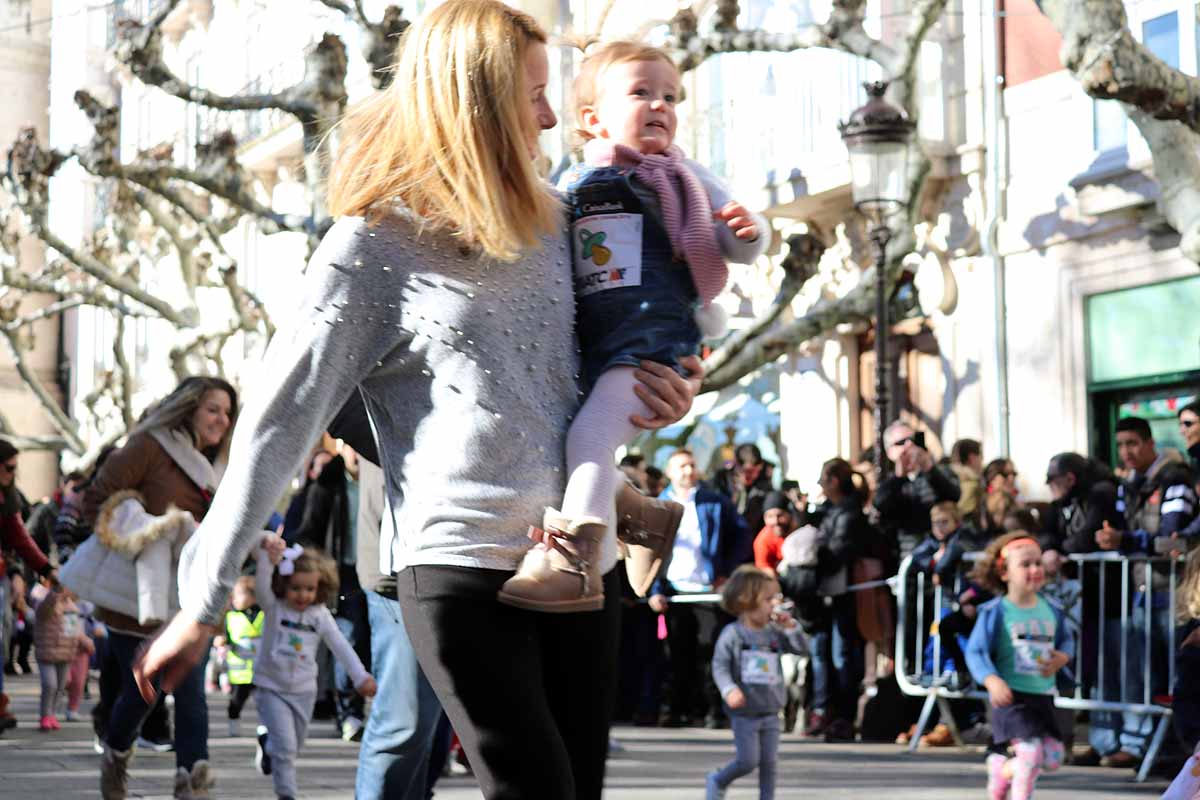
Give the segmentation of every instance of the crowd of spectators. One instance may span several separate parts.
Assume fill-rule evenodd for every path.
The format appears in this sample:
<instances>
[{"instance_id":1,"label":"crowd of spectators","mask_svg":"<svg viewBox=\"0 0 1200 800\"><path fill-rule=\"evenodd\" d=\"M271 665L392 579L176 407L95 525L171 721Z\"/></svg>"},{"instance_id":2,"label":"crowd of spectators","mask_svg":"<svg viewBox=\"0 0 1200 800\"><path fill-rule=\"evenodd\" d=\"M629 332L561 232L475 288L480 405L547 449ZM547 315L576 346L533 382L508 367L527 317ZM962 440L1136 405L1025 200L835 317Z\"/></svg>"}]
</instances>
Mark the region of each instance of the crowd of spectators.
<instances>
[{"instance_id":1,"label":"crowd of spectators","mask_svg":"<svg viewBox=\"0 0 1200 800\"><path fill-rule=\"evenodd\" d=\"M884 431L888 468L877 482L873 465L830 458L821 468L817 491L802 493L795 483L778 481L775 469L751 443L737 447L735 458L709 476L702 475L690 450L676 450L666 462L666 488L647 482L645 461L629 455L621 465L634 484L686 507L671 562L646 603L627 596L618 718L644 725L725 727L728 723L708 668L716 639L732 618L702 596L717 591L739 565L750 562L775 574L805 633L809 657L792 660L786 730L803 719L802 734L832 741L864 738L908 740L920 702L903 702L893 676L898 648L904 648L906 668L923 667L922 682L972 690L962 651L979 607L991 595L969 577L972 556L1005 532L1023 530L1038 540L1043 550L1044 596L1061 610L1082 652L1079 675L1068 669L1058 682L1060 693L1113 701L1140 702L1145 673L1156 702L1167 703L1176 687L1168 685L1172 658L1184 665L1200 642L1189 619L1172 622L1170 565L1160 558L1150 573L1133 567L1123 587L1122 575L1129 560L1187 552L1200 538L1196 487L1200 442L1200 407L1193 403L1178 411L1180 429L1189 452L1157 447L1146 419L1120 418L1113 431L1119 463L1114 469L1096 458L1066 451L1053 457L1045 467L1046 502L1029 501L1019 493L1017 467L1005 456L985 462L982 443L968 439L956 441L945 459L934 458L919 431L900 421ZM1092 711L1088 717L1088 747L1075 755L1075 764L1136 768L1146 754L1157 717L1129 713ZM910 556L909 584L896 591L917 592L916 574L927 597L922 619L908 603L907 642L895 642L895 595L882 583ZM956 723L966 737L984 743L990 734L985 703L967 700L952 704ZM948 726L936 725L921 739L924 745L952 744ZM1071 560L1073 554L1116 552L1127 558L1100 562ZM1196 745L1180 719L1179 746L1189 754ZM1074 712L1064 712L1064 728L1074 730ZM941 607L931 602L938 587Z\"/></svg>"}]
</instances>

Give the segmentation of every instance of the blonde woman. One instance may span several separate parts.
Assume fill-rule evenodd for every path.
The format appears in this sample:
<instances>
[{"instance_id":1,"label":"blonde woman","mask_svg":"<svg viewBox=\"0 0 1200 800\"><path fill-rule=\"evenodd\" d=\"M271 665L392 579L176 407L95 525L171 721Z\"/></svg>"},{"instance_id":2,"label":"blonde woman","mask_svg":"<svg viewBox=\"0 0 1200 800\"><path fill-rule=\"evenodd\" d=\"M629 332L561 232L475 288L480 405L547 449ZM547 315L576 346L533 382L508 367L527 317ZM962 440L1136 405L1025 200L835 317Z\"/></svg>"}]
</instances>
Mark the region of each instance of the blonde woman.
<instances>
[{"instance_id":1,"label":"blonde woman","mask_svg":"<svg viewBox=\"0 0 1200 800\"><path fill-rule=\"evenodd\" d=\"M104 520L114 518L111 509L134 493L147 513L158 520L153 535L148 526L140 533L145 539L174 528L162 523L184 511L197 521L204 519L226 463L232 430L237 414L237 393L229 383L216 377L191 376L145 414L128 437L126 444L107 458L84 494L83 520L103 538L109 526ZM79 593L97 606L96 617L109 628L108 647L117 664L120 688L115 699L102 696L102 703L111 702L101 759L101 794L104 800L123 800L127 791L127 767L143 724L155 706L140 694L131 669L136 653L157 625L142 625L130 609L139 607L138 589L101 561L91 562L99 551L80 548L73 557L75 572L90 577ZM207 740L208 723L203 663L188 671L173 687L176 723L175 747L176 763L175 798L208 798L209 775ZM180 607L177 597L160 598L163 609ZM163 588L172 596L177 582L172 575Z\"/></svg>"},{"instance_id":2,"label":"blonde woman","mask_svg":"<svg viewBox=\"0 0 1200 800\"><path fill-rule=\"evenodd\" d=\"M532 545L525 529L562 495L564 434L579 403L571 273L564 211L556 195L533 171L539 133L557 123L544 94L549 75L544 33L532 18L494 0L447 0L408 30L400 46L394 84L346 124L347 143L332 172L329 206L340 218L310 262L300 321L276 338L264 362L263 386L242 415L224 485L185 558L192 561L180 584L186 606L142 660L143 691L152 696L155 677L168 689L189 668L219 621L221 608L261 523L306 453L354 386L359 386L376 430L389 505L406 567L397 575L398 597L417 658L449 714L488 798L600 798L606 749L619 612L614 541L598 555L607 595L603 611L548 616L499 604L495 594ZM634 423L658 428L681 417L697 386L665 366L645 364L637 388L655 415Z\"/></svg>"}]
</instances>

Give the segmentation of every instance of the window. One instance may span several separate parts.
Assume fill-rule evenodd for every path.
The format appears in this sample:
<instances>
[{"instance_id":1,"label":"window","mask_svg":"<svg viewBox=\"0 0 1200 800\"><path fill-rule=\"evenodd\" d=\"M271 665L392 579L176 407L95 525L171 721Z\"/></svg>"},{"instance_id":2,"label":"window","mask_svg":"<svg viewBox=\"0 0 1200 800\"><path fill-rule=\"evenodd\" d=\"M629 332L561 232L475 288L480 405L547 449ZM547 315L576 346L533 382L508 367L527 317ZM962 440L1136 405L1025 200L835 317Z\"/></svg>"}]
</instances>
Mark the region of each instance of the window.
<instances>
[{"instance_id":1,"label":"window","mask_svg":"<svg viewBox=\"0 0 1200 800\"><path fill-rule=\"evenodd\" d=\"M1144 22L1142 28L1143 44L1164 62L1176 70L1180 68L1180 46L1178 16L1177 12L1171 12Z\"/></svg>"},{"instance_id":2,"label":"window","mask_svg":"<svg viewBox=\"0 0 1200 800\"><path fill-rule=\"evenodd\" d=\"M1101 153L1106 151L1125 148L1128 140L1127 125L1127 116L1117 101L1107 100L1093 100L1093 146L1096 151Z\"/></svg>"},{"instance_id":3,"label":"window","mask_svg":"<svg viewBox=\"0 0 1200 800\"><path fill-rule=\"evenodd\" d=\"M1089 379L1092 384L1143 378L1200 369L1200 320L1194 312L1200 301L1200 276L1089 296L1086 306L1087 316Z\"/></svg>"}]
</instances>

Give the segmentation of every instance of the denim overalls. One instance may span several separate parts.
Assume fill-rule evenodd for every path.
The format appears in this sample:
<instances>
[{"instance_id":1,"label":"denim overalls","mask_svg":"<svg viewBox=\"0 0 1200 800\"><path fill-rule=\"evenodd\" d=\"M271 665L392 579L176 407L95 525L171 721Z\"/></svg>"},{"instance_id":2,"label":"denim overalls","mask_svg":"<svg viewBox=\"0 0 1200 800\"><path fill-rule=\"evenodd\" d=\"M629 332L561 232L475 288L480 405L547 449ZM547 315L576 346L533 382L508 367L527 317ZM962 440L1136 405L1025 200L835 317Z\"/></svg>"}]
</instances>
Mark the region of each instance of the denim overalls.
<instances>
[{"instance_id":1,"label":"denim overalls","mask_svg":"<svg viewBox=\"0 0 1200 800\"><path fill-rule=\"evenodd\" d=\"M669 237L657 213L644 205L631 186L632 169L579 165L571 172L565 193L570 207L574 287L577 306L576 321L586 383L589 388L604 371L618 365L637 366L642 359L655 361L679 369L678 358L697 353L701 335L693 316L698 297L687 263L674 257Z\"/></svg>"}]
</instances>

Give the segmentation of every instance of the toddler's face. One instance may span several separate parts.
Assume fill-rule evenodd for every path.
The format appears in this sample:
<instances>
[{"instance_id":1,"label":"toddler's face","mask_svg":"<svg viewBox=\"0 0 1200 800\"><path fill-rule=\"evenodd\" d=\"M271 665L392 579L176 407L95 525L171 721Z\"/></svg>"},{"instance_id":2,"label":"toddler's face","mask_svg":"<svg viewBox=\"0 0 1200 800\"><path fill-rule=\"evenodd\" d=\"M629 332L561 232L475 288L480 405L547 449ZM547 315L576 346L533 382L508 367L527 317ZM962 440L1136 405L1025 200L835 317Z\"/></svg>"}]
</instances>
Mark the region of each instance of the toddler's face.
<instances>
[{"instance_id":1,"label":"toddler's face","mask_svg":"<svg viewBox=\"0 0 1200 800\"><path fill-rule=\"evenodd\" d=\"M660 154L673 144L677 123L675 106L680 94L680 76L674 66L660 59L645 61L631 61L614 64L605 69L596 106L585 112L584 118L588 132L598 138L607 139L630 147L644 154Z\"/></svg>"},{"instance_id":2,"label":"toddler's face","mask_svg":"<svg viewBox=\"0 0 1200 800\"><path fill-rule=\"evenodd\" d=\"M243 610L254 604L256 598L253 590L248 588L241 584L239 584L234 587L232 594L232 606L238 610Z\"/></svg>"},{"instance_id":3,"label":"toddler's face","mask_svg":"<svg viewBox=\"0 0 1200 800\"><path fill-rule=\"evenodd\" d=\"M303 611L315 602L319 586L319 575L315 572L302 572L298 571L289 576L285 597L285 601L289 607L297 611Z\"/></svg>"}]
</instances>

